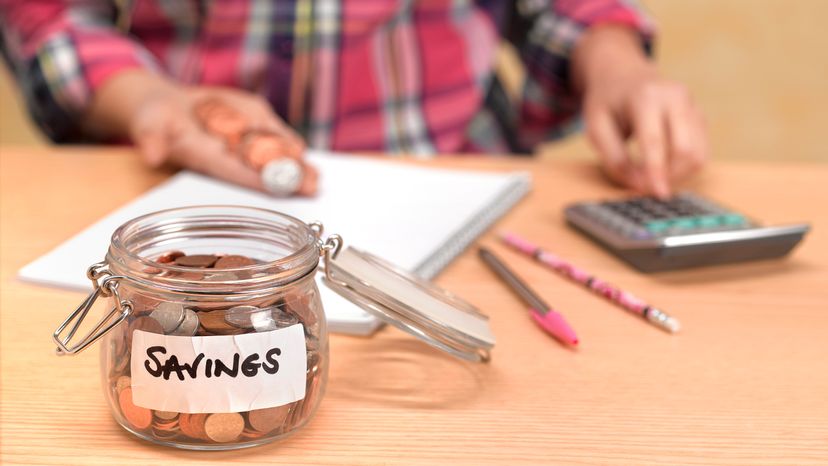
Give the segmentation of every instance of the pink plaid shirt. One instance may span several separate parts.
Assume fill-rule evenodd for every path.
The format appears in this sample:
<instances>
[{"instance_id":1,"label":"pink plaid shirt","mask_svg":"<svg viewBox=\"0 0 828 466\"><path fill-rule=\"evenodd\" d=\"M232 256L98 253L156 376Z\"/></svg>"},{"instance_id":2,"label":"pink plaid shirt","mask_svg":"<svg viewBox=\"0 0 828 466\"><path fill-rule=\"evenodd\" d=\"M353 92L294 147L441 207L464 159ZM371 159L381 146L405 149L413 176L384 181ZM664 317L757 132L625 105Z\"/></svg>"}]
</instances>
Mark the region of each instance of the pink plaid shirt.
<instances>
[{"instance_id":1,"label":"pink plaid shirt","mask_svg":"<svg viewBox=\"0 0 828 466\"><path fill-rule=\"evenodd\" d=\"M54 141L83 140L77 122L99 85L125 69L143 68L162 73L182 83L233 86L266 96L280 116L305 136L311 146L342 151L368 150L416 154L524 151L543 140L567 132L577 121L579 100L568 83L569 55L579 36L587 27L611 22L640 30L645 46L652 25L626 0L423 0L401 1L361 0L130 0L122 1L88 0L38 1L0 0L3 54L16 75L33 117ZM497 45L502 38L514 43L528 71L521 102L509 102L494 76L493 63Z\"/></svg>"}]
</instances>

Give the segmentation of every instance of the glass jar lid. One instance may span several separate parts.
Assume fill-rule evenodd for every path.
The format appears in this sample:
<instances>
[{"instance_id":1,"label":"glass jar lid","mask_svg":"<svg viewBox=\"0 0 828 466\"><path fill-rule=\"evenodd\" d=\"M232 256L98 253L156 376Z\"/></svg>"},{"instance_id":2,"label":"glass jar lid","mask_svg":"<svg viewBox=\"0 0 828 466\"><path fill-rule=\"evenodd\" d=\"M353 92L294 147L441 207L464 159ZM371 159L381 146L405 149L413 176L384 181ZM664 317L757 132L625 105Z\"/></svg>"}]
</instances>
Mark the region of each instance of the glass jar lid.
<instances>
[{"instance_id":1,"label":"glass jar lid","mask_svg":"<svg viewBox=\"0 0 828 466\"><path fill-rule=\"evenodd\" d=\"M348 246L325 260L325 285L380 319L454 356L471 361L482 362L488 361L495 339L490 327L488 317L466 301L435 285L395 266L372 254Z\"/></svg>"}]
</instances>

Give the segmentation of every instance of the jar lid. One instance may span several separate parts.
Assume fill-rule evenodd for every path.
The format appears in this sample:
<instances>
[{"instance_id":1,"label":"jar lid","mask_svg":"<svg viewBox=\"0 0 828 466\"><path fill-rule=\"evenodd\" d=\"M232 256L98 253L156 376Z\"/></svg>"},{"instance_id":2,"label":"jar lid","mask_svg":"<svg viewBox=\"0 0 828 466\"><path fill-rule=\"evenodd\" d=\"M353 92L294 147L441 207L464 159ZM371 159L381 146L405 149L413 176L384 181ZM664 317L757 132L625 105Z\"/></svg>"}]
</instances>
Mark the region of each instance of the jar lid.
<instances>
[{"instance_id":1,"label":"jar lid","mask_svg":"<svg viewBox=\"0 0 828 466\"><path fill-rule=\"evenodd\" d=\"M422 340L431 345L457 357L478 362L488 361L495 339L490 327L488 317L466 301L431 283L397 267L374 255L351 247L346 247L326 261L324 282L329 287L347 299L384 321Z\"/></svg>"}]
</instances>

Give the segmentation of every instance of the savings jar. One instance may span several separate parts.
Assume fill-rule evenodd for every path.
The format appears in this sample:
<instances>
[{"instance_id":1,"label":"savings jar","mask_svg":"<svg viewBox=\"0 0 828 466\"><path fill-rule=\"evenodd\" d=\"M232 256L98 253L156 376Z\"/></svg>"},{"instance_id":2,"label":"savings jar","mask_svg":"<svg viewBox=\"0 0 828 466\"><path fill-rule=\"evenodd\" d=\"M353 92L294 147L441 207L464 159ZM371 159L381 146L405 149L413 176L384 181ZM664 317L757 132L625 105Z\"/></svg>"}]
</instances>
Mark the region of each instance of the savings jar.
<instances>
[{"instance_id":1,"label":"savings jar","mask_svg":"<svg viewBox=\"0 0 828 466\"><path fill-rule=\"evenodd\" d=\"M324 394L328 371L328 335L315 275L321 258L337 251L342 242L336 234L323 241L321 223L307 224L290 216L273 211L239 206L196 206L161 211L130 220L114 232L105 260L90 267L87 273L95 290L54 333L58 354L74 354L100 339L100 369L105 397L118 424L133 434L154 443L188 449L219 450L255 446L285 437L305 425L312 417ZM70 343L96 299L111 298L110 310L78 343Z\"/></svg>"}]
</instances>

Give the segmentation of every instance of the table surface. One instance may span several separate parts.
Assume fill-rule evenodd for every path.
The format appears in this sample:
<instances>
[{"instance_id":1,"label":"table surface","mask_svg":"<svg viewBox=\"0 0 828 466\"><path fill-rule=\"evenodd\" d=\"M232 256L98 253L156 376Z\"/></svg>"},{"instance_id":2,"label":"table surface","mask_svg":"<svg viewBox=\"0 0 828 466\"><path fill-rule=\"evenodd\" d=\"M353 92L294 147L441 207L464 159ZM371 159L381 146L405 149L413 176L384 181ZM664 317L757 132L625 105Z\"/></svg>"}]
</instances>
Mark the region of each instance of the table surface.
<instances>
[{"instance_id":1,"label":"table surface","mask_svg":"<svg viewBox=\"0 0 828 466\"><path fill-rule=\"evenodd\" d=\"M427 162L432 165L490 170L529 169L534 177L534 191L495 226L521 233L674 314L684 324L681 334L668 335L499 245L491 230L478 241L497 252L567 317L582 339L579 350L566 350L534 327L524 308L469 251L450 265L436 281L488 312L498 341L490 364L474 364L453 359L390 327L369 338L332 335L329 389L317 415L306 428L281 443L235 452L189 452L150 445L121 430L110 416L100 388L97 350L66 359L54 356L50 333L81 299L82 294L21 283L14 278L19 268L170 175L145 169L130 150L89 148L31 150L1 147L2 199L2 304L0 308L1 462L61 465L183 463L208 460L244 464L274 463L443 464L545 463L590 464L828 464L828 186L828 164L715 163L689 187L769 223L809 220L814 229L787 259L647 275L637 273L565 226L561 207L572 201L622 195L604 182L591 164L499 158L448 158Z\"/></svg>"}]
</instances>

